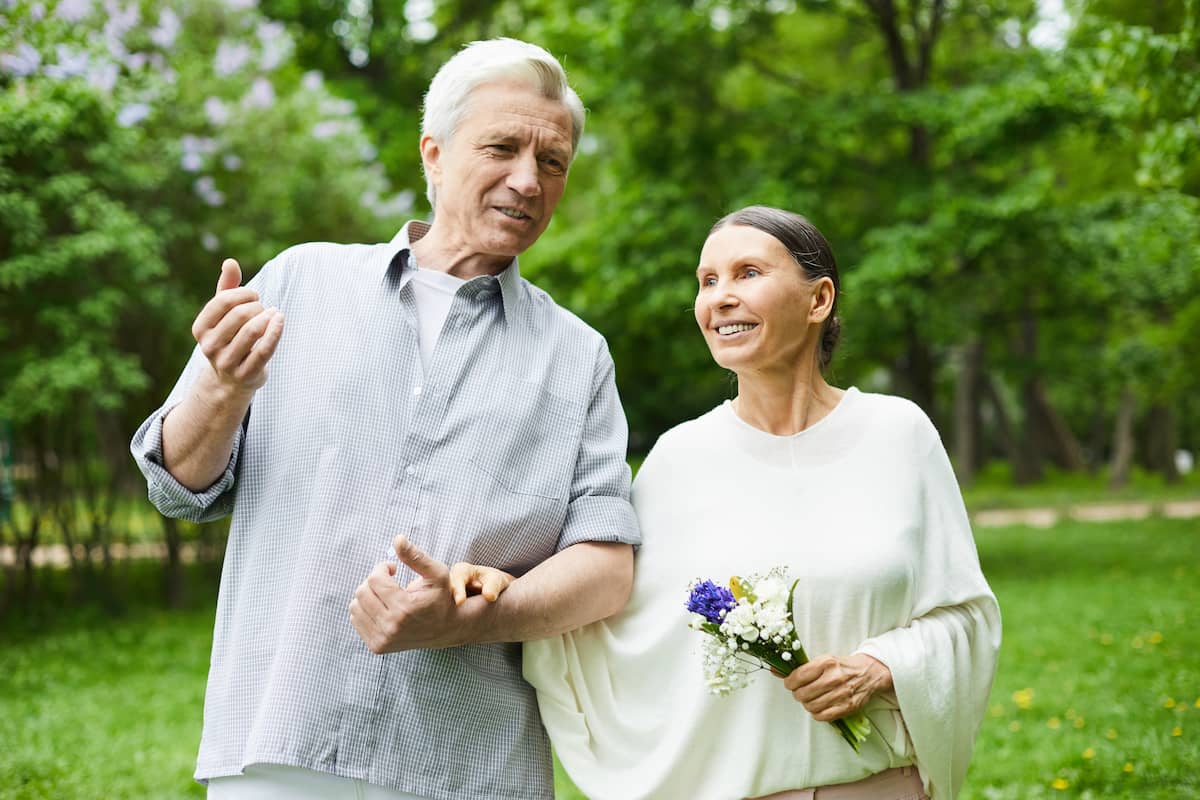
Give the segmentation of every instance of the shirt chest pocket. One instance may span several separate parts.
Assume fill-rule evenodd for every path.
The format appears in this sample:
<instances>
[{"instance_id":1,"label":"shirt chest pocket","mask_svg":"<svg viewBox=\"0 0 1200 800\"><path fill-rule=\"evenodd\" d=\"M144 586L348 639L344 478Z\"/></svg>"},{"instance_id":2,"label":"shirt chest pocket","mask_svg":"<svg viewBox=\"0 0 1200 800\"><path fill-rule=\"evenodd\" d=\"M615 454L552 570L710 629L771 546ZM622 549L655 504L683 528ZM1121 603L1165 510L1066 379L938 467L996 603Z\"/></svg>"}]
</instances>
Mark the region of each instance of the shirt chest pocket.
<instances>
[{"instance_id":1,"label":"shirt chest pocket","mask_svg":"<svg viewBox=\"0 0 1200 800\"><path fill-rule=\"evenodd\" d=\"M567 501L579 451L584 413L583 404L548 392L539 384L518 379L503 381L492 390L475 420L474 429L476 447L472 460L476 467L510 493Z\"/></svg>"}]
</instances>

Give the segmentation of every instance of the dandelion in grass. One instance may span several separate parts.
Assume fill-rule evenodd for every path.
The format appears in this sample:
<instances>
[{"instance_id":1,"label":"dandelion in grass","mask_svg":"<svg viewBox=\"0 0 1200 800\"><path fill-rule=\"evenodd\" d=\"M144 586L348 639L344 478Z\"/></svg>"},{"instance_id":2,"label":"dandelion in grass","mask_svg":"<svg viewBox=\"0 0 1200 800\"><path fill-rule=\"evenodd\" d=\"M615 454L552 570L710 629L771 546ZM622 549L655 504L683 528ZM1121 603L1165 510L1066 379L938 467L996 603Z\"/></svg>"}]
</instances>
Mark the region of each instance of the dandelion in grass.
<instances>
[{"instance_id":1,"label":"dandelion in grass","mask_svg":"<svg viewBox=\"0 0 1200 800\"><path fill-rule=\"evenodd\" d=\"M791 610L796 581L789 582L784 570L777 568L763 575L731 578L728 588L707 580L696 580L690 585L686 607L691 614L690 627L707 634L702 645L702 665L709 690L716 695L726 695L747 685L754 672L770 668L784 676L809 660L796 633ZM856 752L871 733L871 724L864 714L859 713L830 722Z\"/></svg>"}]
</instances>

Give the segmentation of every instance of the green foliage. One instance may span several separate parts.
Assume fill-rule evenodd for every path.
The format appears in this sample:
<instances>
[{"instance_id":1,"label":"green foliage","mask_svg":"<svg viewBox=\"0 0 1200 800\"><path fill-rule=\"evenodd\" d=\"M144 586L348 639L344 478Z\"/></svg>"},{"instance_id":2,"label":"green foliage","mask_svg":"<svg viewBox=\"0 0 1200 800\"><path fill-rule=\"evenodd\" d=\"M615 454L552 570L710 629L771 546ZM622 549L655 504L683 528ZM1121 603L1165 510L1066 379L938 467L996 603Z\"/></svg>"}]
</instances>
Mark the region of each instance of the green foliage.
<instances>
[{"instance_id":1,"label":"green foliage","mask_svg":"<svg viewBox=\"0 0 1200 800\"><path fill-rule=\"evenodd\" d=\"M319 73L300 68L287 30L244 4L143 0L120 4L67 0L57 3L7 2L0 32L0 419L12 423L13 479L26 527L0 527L0 540L35 544L50 522L59 528L50 538L79 542L77 503L87 504L85 543L108 547L117 497L139 481L125 448L140 419L161 403L191 350L190 323L212 292L223 255L240 259L247 280L270 257L300 240L386 240L412 205L412 194L393 193L352 103L330 93Z\"/></svg>"}]
</instances>

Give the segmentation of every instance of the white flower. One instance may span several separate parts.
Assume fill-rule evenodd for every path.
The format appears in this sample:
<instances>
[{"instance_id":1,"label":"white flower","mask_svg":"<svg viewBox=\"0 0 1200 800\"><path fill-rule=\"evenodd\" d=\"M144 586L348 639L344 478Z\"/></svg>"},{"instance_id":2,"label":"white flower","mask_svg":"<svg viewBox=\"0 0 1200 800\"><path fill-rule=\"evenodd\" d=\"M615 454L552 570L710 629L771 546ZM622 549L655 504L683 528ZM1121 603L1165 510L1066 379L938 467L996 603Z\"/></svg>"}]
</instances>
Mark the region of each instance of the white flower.
<instances>
[{"instance_id":1,"label":"white flower","mask_svg":"<svg viewBox=\"0 0 1200 800\"><path fill-rule=\"evenodd\" d=\"M117 0L105 0L104 7L107 19L104 29L105 38L109 40L110 45L114 42L121 41L126 34L139 24L141 16L140 8L136 0L123 8Z\"/></svg>"},{"instance_id":2,"label":"white flower","mask_svg":"<svg viewBox=\"0 0 1200 800\"><path fill-rule=\"evenodd\" d=\"M149 116L151 110L150 106L144 103L133 103L122 108L118 113L116 119L119 126L124 127L130 127L142 121Z\"/></svg>"},{"instance_id":3,"label":"white flower","mask_svg":"<svg viewBox=\"0 0 1200 800\"><path fill-rule=\"evenodd\" d=\"M205 114L210 124L218 127L226 124L229 120L231 115L227 105L223 101L216 97L210 95L204 102L203 106Z\"/></svg>"},{"instance_id":4,"label":"white flower","mask_svg":"<svg viewBox=\"0 0 1200 800\"><path fill-rule=\"evenodd\" d=\"M343 123L338 120L324 120L314 125L311 132L314 138L320 140L325 140L333 137L341 133L344 127Z\"/></svg>"},{"instance_id":5,"label":"white flower","mask_svg":"<svg viewBox=\"0 0 1200 800\"><path fill-rule=\"evenodd\" d=\"M243 164L242 159L234 153L228 153L222 157L222 163L225 168L230 171L235 171L241 168Z\"/></svg>"},{"instance_id":6,"label":"white flower","mask_svg":"<svg viewBox=\"0 0 1200 800\"><path fill-rule=\"evenodd\" d=\"M271 21L266 21L259 24L255 31L261 47L260 66L264 71L272 71L286 61L292 50L292 41L282 23Z\"/></svg>"},{"instance_id":7,"label":"white flower","mask_svg":"<svg viewBox=\"0 0 1200 800\"><path fill-rule=\"evenodd\" d=\"M41 55L34 47L26 42L21 42L15 54L0 54L0 65L4 70L17 77L24 77L34 74L41 65Z\"/></svg>"},{"instance_id":8,"label":"white flower","mask_svg":"<svg viewBox=\"0 0 1200 800\"><path fill-rule=\"evenodd\" d=\"M315 70L305 72L302 78L301 84L304 89L308 91L317 91L321 89L324 84L322 72Z\"/></svg>"},{"instance_id":9,"label":"white flower","mask_svg":"<svg viewBox=\"0 0 1200 800\"><path fill-rule=\"evenodd\" d=\"M119 76L119 67L111 61L93 61L87 73L88 84L104 93L110 93L115 85Z\"/></svg>"},{"instance_id":10,"label":"white flower","mask_svg":"<svg viewBox=\"0 0 1200 800\"><path fill-rule=\"evenodd\" d=\"M201 244L204 249L209 252L216 252L220 246L220 242L217 236L210 232L207 231L202 234L201 240Z\"/></svg>"},{"instance_id":11,"label":"white flower","mask_svg":"<svg viewBox=\"0 0 1200 800\"><path fill-rule=\"evenodd\" d=\"M254 80L249 90L242 100L242 105L247 108L270 108L275 102L275 91L270 81L263 77L259 77Z\"/></svg>"},{"instance_id":12,"label":"white flower","mask_svg":"<svg viewBox=\"0 0 1200 800\"><path fill-rule=\"evenodd\" d=\"M93 4L92 0L61 0L55 8L54 15L67 22L74 23L79 22L89 16L92 11Z\"/></svg>"},{"instance_id":13,"label":"white flower","mask_svg":"<svg viewBox=\"0 0 1200 800\"><path fill-rule=\"evenodd\" d=\"M86 76L89 72L89 65L90 57L88 53L81 51L59 43L56 48L57 64L49 65L45 68L45 74L49 77L55 79L65 79Z\"/></svg>"},{"instance_id":14,"label":"white flower","mask_svg":"<svg viewBox=\"0 0 1200 800\"><path fill-rule=\"evenodd\" d=\"M194 185L194 189L197 195L208 205L214 207L218 207L224 204L225 200L224 194L216 188L215 181L211 176L204 176L196 180Z\"/></svg>"},{"instance_id":15,"label":"white flower","mask_svg":"<svg viewBox=\"0 0 1200 800\"><path fill-rule=\"evenodd\" d=\"M251 48L244 43L225 40L219 44L214 59L214 72L220 77L227 77L241 70L250 60L252 56Z\"/></svg>"},{"instance_id":16,"label":"white flower","mask_svg":"<svg viewBox=\"0 0 1200 800\"><path fill-rule=\"evenodd\" d=\"M162 49L167 50L172 48L182 27L180 19L176 13L170 8L164 8L161 12L157 26L148 33L152 42Z\"/></svg>"}]
</instances>

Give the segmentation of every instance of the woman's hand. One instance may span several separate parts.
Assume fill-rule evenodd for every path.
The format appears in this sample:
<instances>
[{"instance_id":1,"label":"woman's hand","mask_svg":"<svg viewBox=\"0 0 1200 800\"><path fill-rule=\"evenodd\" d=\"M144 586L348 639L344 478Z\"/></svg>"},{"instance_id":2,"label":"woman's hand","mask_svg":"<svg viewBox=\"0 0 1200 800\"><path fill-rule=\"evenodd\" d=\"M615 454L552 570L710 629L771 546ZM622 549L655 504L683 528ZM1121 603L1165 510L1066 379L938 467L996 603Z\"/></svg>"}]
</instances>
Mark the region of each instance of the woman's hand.
<instances>
[{"instance_id":1,"label":"woman's hand","mask_svg":"<svg viewBox=\"0 0 1200 800\"><path fill-rule=\"evenodd\" d=\"M488 602L494 602L505 589L515 580L514 576L499 569L459 561L450 568L450 583L455 605L461 605L469 595L481 594Z\"/></svg>"},{"instance_id":2,"label":"woman's hand","mask_svg":"<svg viewBox=\"0 0 1200 800\"><path fill-rule=\"evenodd\" d=\"M891 672L887 666L873 657L861 653L845 657L826 655L813 659L791 672L784 680L784 685L817 721L828 722L845 717L861 710L876 692L891 690L893 685Z\"/></svg>"}]
</instances>

